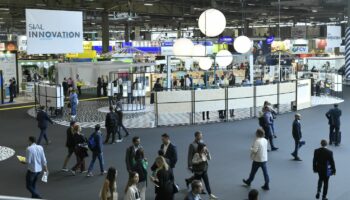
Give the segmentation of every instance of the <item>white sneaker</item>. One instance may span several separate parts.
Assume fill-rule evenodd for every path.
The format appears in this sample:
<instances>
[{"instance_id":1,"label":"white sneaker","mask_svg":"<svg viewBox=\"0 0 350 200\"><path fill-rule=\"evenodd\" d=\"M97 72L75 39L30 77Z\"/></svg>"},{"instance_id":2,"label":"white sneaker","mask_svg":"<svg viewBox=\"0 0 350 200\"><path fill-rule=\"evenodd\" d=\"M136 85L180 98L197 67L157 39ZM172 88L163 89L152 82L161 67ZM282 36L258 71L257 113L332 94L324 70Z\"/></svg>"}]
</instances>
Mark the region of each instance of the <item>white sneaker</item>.
<instances>
[{"instance_id":1,"label":"white sneaker","mask_svg":"<svg viewBox=\"0 0 350 200\"><path fill-rule=\"evenodd\" d=\"M66 172L70 171L66 168L62 168L61 171Z\"/></svg>"},{"instance_id":2,"label":"white sneaker","mask_svg":"<svg viewBox=\"0 0 350 200\"><path fill-rule=\"evenodd\" d=\"M76 175L76 171L70 170L73 176L74 175L75 176Z\"/></svg>"},{"instance_id":3,"label":"white sneaker","mask_svg":"<svg viewBox=\"0 0 350 200\"><path fill-rule=\"evenodd\" d=\"M214 200L218 199L215 195L211 194L209 195L209 199Z\"/></svg>"},{"instance_id":4,"label":"white sneaker","mask_svg":"<svg viewBox=\"0 0 350 200\"><path fill-rule=\"evenodd\" d=\"M117 143L119 143L123 141L123 139L120 139L116 140Z\"/></svg>"},{"instance_id":5,"label":"white sneaker","mask_svg":"<svg viewBox=\"0 0 350 200\"><path fill-rule=\"evenodd\" d=\"M90 172L88 172L86 176L88 177L92 177L94 175Z\"/></svg>"}]
</instances>

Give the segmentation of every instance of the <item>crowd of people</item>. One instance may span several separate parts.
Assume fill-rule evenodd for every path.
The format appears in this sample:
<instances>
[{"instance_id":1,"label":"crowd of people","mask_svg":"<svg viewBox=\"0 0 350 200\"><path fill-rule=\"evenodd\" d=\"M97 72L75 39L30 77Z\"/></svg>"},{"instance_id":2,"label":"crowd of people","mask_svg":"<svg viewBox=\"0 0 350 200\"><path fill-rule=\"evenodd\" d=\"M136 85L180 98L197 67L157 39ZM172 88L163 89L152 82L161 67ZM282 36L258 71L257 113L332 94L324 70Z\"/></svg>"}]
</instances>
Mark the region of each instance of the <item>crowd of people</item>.
<instances>
[{"instance_id":1,"label":"crowd of people","mask_svg":"<svg viewBox=\"0 0 350 200\"><path fill-rule=\"evenodd\" d=\"M120 142L121 138L120 130L121 124L119 120L118 108L110 107L110 111L106 116L105 126L107 134L104 141L100 125L96 125L94 131L90 136L86 137L78 123L72 120L66 134L66 145L68 153L64 160L62 171L69 172L73 175L77 173L82 173L89 177L93 176L94 162L98 159L100 168L99 175L107 174L99 195L101 200L109 200L118 199L117 186L117 170L111 166L107 171L104 159L103 146L109 142L109 138L113 137L111 143ZM146 200L146 189L151 181L155 188L156 200L172 200L179 189L173 172L176 166L178 159L177 147L168 134L164 133L161 137L162 143L158 152L158 156L151 166L145 155L145 150L141 144L141 138L137 136L132 137L132 144L126 149L125 158L125 163L129 176L123 195L125 200ZM252 167L248 178L243 180L244 185L251 186L258 169L262 167L265 183L262 187L263 190L270 190L270 182L267 164L269 151L267 143L271 144L270 152L279 150L274 145L274 141L277 137L274 126L274 120L277 114L272 105L266 101L263 107L259 121L260 128L256 129L256 137L251 148ZM211 190L208 171L211 155L208 147L203 139L203 134L198 131L194 133L194 141L189 144L187 159L187 168L194 174L185 180L186 186L190 189L184 200L196 200L201 199L201 195L207 194L210 199L218 199ZM43 137L49 145L46 130L49 122L53 123L42 107L37 117L40 134L38 141L33 137L29 138L29 147L27 148L26 161L28 168L26 180L28 189L32 194L32 198L41 198L36 190L35 183L41 171L48 172L47 163L43 149L40 144ZM327 200L329 177L336 174L335 164L332 151L327 148L328 142L322 139L321 148L315 149L313 161L313 171L319 175L319 180L317 186L316 198L319 199L322 191L322 200ZM325 115L329 121L330 130L329 135L329 144L338 146L341 141L340 123L341 111L336 103ZM302 132L301 115L296 112L292 127L292 137L295 142L294 150L291 154L295 161L302 161L299 156L299 149L306 143L302 139ZM252 189L248 195L250 200L258 200L258 190ZM73 168L67 169L68 162L74 153L77 161ZM92 157L88 168L85 167L85 160L91 152ZM115 141L115 133L119 134L119 139ZM202 181L203 181L206 191L203 188ZM127 137L129 134L125 128Z\"/></svg>"}]
</instances>

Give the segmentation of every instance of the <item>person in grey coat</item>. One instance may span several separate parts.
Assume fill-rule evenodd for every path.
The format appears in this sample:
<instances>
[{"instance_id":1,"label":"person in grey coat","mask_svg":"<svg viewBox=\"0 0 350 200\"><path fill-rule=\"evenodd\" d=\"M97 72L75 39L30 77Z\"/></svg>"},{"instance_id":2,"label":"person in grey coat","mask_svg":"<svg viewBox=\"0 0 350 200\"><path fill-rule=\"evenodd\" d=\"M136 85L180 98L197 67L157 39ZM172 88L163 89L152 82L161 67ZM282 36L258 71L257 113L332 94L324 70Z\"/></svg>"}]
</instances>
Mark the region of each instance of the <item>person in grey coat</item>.
<instances>
[{"instance_id":1,"label":"person in grey coat","mask_svg":"<svg viewBox=\"0 0 350 200\"><path fill-rule=\"evenodd\" d=\"M188 153L188 168L192 173L193 171L192 165L193 166L192 160L195 153L197 152L198 144L203 143L202 138L203 138L203 134L199 131L198 131L194 133L195 139L189 146ZM187 188L188 186L189 188L189 184L194 180L194 176L191 177L185 180Z\"/></svg>"},{"instance_id":2,"label":"person in grey coat","mask_svg":"<svg viewBox=\"0 0 350 200\"><path fill-rule=\"evenodd\" d=\"M328 120L330 128L329 137L329 145L332 145L333 143L337 146L339 145L340 141L340 131L339 133L340 127L340 118L342 114L341 110L338 108L338 104L334 104L334 108L329 110L326 114L326 116Z\"/></svg>"}]
</instances>

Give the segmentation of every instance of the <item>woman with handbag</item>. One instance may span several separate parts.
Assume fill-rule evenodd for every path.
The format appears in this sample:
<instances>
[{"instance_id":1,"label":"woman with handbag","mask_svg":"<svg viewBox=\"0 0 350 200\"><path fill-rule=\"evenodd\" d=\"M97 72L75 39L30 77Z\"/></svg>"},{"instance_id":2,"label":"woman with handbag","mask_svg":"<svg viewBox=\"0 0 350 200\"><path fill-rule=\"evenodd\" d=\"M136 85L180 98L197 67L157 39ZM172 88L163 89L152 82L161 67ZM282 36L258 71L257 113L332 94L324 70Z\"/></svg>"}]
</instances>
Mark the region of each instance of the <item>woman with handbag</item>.
<instances>
[{"instance_id":1,"label":"woman with handbag","mask_svg":"<svg viewBox=\"0 0 350 200\"><path fill-rule=\"evenodd\" d=\"M174 178L172 170L169 167L164 158L165 157L160 156L156 158L156 164L157 168L154 176L151 176L151 180L155 183L156 187L156 196L155 200L173 200L174 198Z\"/></svg>"},{"instance_id":2,"label":"woman with handbag","mask_svg":"<svg viewBox=\"0 0 350 200\"><path fill-rule=\"evenodd\" d=\"M75 125L73 129L74 134L73 138L75 146L75 153L77 160L77 162L75 166L71 169L71 173L74 175L76 174L76 170L79 168L80 168L80 172L82 173L86 172L85 167L85 158L88 157L88 150L87 143L87 139L81 132L81 128L79 125Z\"/></svg>"},{"instance_id":3,"label":"woman with handbag","mask_svg":"<svg viewBox=\"0 0 350 200\"><path fill-rule=\"evenodd\" d=\"M133 167L133 171L137 172L139 176L139 181L137 185L141 195L141 200L145 200L146 198L147 177L147 174L148 162L144 155L144 150L142 149L138 149L135 154L135 164Z\"/></svg>"},{"instance_id":4,"label":"woman with handbag","mask_svg":"<svg viewBox=\"0 0 350 200\"><path fill-rule=\"evenodd\" d=\"M107 175L100 193L100 200L117 200L118 198L117 188L116 183L117 172L115 168L111 167L108 170Z\"/></svg>"},{"instance_id":5,"label":"woman with handbag","mask_svg":"<svg viewBox=\"0 0 350 200\"><path fill-rule=\"evenodd\" d=\"M139 181L139 176L137 172L133 172L129 173L129 179L127 185L125 189L125 193L124 200L141 200L140 193L137 187L137 185Z\"/></svg>"},{"instance_id":6,"label":"woman with handbag","mask_svg":"<svg viewBox=\"0 0 350 200\"><path fill-rule=\"evenodd\" d=\"M208 168L208 160L212 159L211 158L210 154L205 144L201 143L199 145L198 143L197 153L194 154L192 161L193 165L194 179L199 180L203 179L204 183L210 199L217 199L217 197L211 193L211 190L209 182L208 173L207 174Z\"/></svg>"}]
</instances>

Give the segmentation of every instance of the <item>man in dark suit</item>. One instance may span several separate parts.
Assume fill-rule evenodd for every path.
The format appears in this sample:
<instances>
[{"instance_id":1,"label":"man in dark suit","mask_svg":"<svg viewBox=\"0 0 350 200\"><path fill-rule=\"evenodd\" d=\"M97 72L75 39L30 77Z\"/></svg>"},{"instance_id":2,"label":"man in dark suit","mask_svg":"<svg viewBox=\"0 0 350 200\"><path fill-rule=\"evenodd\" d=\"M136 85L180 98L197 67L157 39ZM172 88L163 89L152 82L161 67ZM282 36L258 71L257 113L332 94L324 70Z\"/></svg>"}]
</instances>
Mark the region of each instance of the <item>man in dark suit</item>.
<instances>
[{"instance_id":1,"label":"man in dark suit","mask_svg":"<svg viewBox=\"0 0 350 200\"><path fill-rule=\"evenodd\" d=\"M125 160L127 169L129 173L131 173L135 163L136 163L135 158L136 152L138 149L142 149L142 146L140 144L140 137L136 136L132 139L133 144L127 148L126 153Z\"/></svg>"},{"instance_id":2,"label":"man in dark suit","mask_svg":"<svg viewBox=\"0 0 350 200\"><path fill-rule=\"evenodd\" d=\"M300 120L301 120L301 115L297 113L296 115L295 113L295 119L293 123L292 129L292 133L295 143L295 149L293 153L290 154L295 158L293 159L297 161L301 161L301 160L298 155L298 151L304 143L304 142L301 141L302 136Z\"/></svg>"},{"instance_id":3,"label":"man in dark suit","mask_svg":"<svg viewBox=\"0 0 350 200\"><path fill-rule=\"evenodd\" d=\"M43 137L44 137L45 140L47 145L52 142L48 140L47 135L48 122L51 122L49 123L53 124L53 122L49 117L47 113L45 112L45 108L44 106L40 106L39 111L36 118L38 122L38 126L40 129L40 135L38 139L37 143L39 146Z\"/></svg>"},{"instance_id":4,"label":"man in dark suit","mask_svg":"<svg viewBox=\"0 0 350 200\"><path fill-rule=\"evenodd\" d=\"M170 138L170 136L166 133L165 132L162 136L162 141L163 143L160 148L164 153L164 157L170 161L170 168L174 169L177 162L177 150L175 145L171 143Z\"/></svg>"},{"instance_id":5,"label":"man in dark suit","mask_svg":"<svg viewBox=\"0 0 350 200\"><path fill-rule=\"evenodd\" d=\"M106 127L107 134L106 138L104 142L105 144L108 143L110 136L111 135L112 135L112 139L111 144L114 143L115 143L115 137L117 126L117 114L113 111L113 107L112 106L109 108L110 112L106 115L105 123L105 127ZM120 141L119 139L118 141Z\"/></svg>"},{"instance_id":6,"label":"man in dark suit","mask_svg":"<svg viewBox=\"0 0 350 200\"><path fill-rule=\"evenodd\" d=\"M327 149L327 141L322 139L321 144L321 148L319 148L314 151L313 166L313 171L319 175L318 186L317 190L316 199L319 199L321 191L322 184L324 184L323 187L323 194L322 199L324 200L328 200L327 195L328 187L329 177L336 174L335 161L334 163L333 153L331 150Z\"/></svg>"},{"instance_id":7,"label":"man in dark suit","mask_svg":"<svg viewBox=\"0 0 350 200\"><path fill-rule=\"evenodd\" d=\"M340 141L340 132L339 134L340 126L340 117L342 113L337 104L334 104L334 108L329 110L326 114L327 120L328 118L330 128L329 139L329 143L331 146L334 142L336 146L338 146Z\"/></svg>"}]
</instances>

